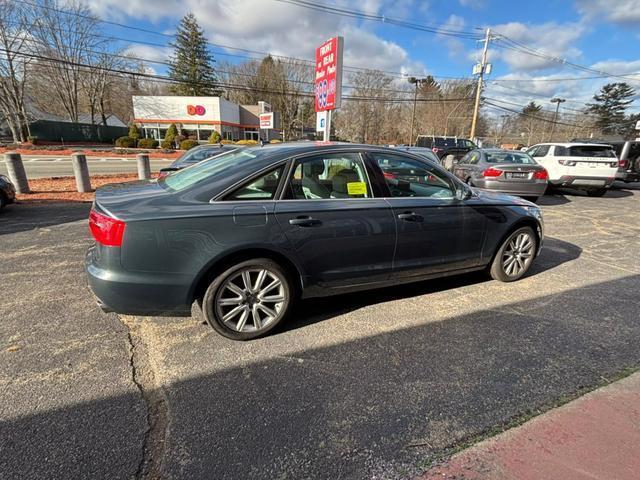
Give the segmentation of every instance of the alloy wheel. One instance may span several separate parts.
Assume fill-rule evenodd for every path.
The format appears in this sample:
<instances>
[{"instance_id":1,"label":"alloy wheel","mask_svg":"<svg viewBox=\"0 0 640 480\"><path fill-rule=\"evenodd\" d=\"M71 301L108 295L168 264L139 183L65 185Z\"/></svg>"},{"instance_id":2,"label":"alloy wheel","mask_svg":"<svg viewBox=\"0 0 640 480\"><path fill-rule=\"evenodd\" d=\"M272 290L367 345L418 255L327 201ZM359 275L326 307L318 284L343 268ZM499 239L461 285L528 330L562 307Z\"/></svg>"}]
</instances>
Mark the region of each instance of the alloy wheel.
<instances>
[{"instance_id":1,"label":"alloy wheel","mask_svg":"<svg viewBox=\"0 0 640 480\"><path fill-rule=\"evenodd\" d=\"M507 247L504 250L502 257L502 268L506 275L512 277L516 277L526 270L533 259L535 242L529 233L525 232L520 232L508 241Z\"/></svg>"},{"instance_id":2,"label":"alloy wheel","mask_svg":"<svg viewBox=\"0 0 640 480\"><path fill-rule=\"evenodd\" d=\"M222 282L215 299L215 306L218 316L224 325L237 332L256 332L266 329L277 319L288 301L283 278L276 272L264 268L248 267L235 272Z\"/></svg>"}]
</instances>

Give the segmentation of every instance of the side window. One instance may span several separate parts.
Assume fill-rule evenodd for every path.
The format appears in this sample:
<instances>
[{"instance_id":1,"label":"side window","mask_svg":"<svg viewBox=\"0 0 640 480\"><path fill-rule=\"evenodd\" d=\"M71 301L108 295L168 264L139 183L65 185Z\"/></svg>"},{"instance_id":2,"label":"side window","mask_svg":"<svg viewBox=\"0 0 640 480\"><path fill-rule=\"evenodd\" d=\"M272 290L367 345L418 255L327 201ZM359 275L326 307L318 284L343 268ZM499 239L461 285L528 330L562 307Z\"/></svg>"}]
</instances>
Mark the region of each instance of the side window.
<instances>
[{"instance_id":1,"label":"side window","mask_svg":"<svg viewBox=\"0 0 640 480\"><path fill-rule=\"evenodd\" d=\"M529 154L533 157L542 157L546 156L551 146L547 145L539 145L536 150Z\"/></svg>"},{"instance_id":2,"label":"side window","mask_svg":"<svg viewBox=\"0 0 640 480\"><path fill-rule=\"evenodd\" d=\"M226 196L224 200L230 201L249 200L273 200L277 190L285 166L281 166L240 187L230 194Z\"/></svg>"},{"instance_id":3,"label":"side window","mask_svg":"<svg viewBox=\"0 0 640 480\"><path fill-rule=\"evenodd\" d=\"M342 198L368 198L372 196L364 165L359 153L328 153L321 155L317 155L296 160L288 187L286 198L291 199L319 199Z\"/></svg>"},{"instance_id":4,"label":"side window","mask_svg":"<svg viewBox=\"0 0 640 480\"><path fill-rule=\"evenodd\" d=\"M393 154L375 152L371 154L381 169L392 196L397 197L420 197L443 198L453 198L455 194L455 189L452 181L444 174L432 166L414 159Z\"/></svg>"},{"instance_id":5,"label":"side window","mask_svg":"<svg viewBox=\"0 0 640 480\"><path fill-rule=\"evenodd\" d=\"M569 156L569 151L566 147L560 146L554 146L553 156Z\"/></svg>"}]
</instances>

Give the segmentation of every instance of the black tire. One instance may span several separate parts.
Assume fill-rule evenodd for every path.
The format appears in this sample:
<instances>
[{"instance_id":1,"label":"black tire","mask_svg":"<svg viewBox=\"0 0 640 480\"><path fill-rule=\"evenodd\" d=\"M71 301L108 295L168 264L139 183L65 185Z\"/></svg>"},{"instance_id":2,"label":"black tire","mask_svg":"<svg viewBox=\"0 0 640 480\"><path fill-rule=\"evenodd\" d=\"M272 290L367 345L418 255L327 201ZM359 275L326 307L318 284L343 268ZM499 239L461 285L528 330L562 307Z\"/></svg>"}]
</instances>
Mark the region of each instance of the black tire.
<instances>
[{"instance_id":1,"label":"black tire","mask_svg":"<svg viewBox=\"0 0 640 480\"><path fill-rule=\"evenodd\" d=\"M606 187L601 189L597 189L587 190L586 192L589 197L600 197L604 196L607 191Z\"/></svg>"},{"instance_id":2,"label":"black tire","mask_svg":"<svg viewBox=\"0 0 640 480\"><path fill-rule=\"evenodd\" d=\"M495 255L489 270L492 278L502 282L510 282L518 280L526 274L530 267L537 251L538 241L535 232L531 227L526 226L517 229L509 235L500 246ZM518 258L513 260L517 265L518 269L522 263L523 269L516 273L508 273L505 264L505 257L510 257L509 251L512 249L512 242L517 241L518 237L523 234L527 235L531 245L526 249L530 256L526 258L521 262L522 258L518 254ZM506 264L511 266L511 263Z\"/></svg>"},{"instance_id":3,"label":"black tire","mask_svg":"<svg viewBox=\"0 0 640 480\"><path fill-rule=\"evenodd\" d=\"M8 203L5 198L4 194L0 193L0 210L2 210L7 204Z\"/></svg>"},{"instance_id":4,"label":"black tire","mask_svg":"<svg viewBox=\"0 0 640 480\"><path fill-rule=\"evenodd\" d=\"M208 287L202 299L201 306L206 321L212 328L225 337L235 340L248 340L260 337L265 335L283 321L292 303L293 289L290 279L284 269L271 259L263 258L257 258L238 263L219 274ZM261 290L252 288L259 282L258 277L260 271L266 271L274 283L276 278L281 283L277 295L269 295L264 298L283 298L283 302L260 301ZM266 325L257 327L255 315L258 310L264 314L261 305L277 314L266 318ZM244 273L249 270L249 279L250 289L244 288L236 282L239 274L246 287ZM240 309L235 315L225 321L222 316L230 314L232 309ZM231 299L225 296L229 291L239 296ZM231 305L220 305L226 300L230 302L238 302ZM242 294L236 293L235 289L244 290ZM257 320L261 324L259 312ZM244 317L244 323L240 324ZM255 304L259 305L254 309ZM249 321L253 326L249 326Z\"/></svg>"}]
</instances>

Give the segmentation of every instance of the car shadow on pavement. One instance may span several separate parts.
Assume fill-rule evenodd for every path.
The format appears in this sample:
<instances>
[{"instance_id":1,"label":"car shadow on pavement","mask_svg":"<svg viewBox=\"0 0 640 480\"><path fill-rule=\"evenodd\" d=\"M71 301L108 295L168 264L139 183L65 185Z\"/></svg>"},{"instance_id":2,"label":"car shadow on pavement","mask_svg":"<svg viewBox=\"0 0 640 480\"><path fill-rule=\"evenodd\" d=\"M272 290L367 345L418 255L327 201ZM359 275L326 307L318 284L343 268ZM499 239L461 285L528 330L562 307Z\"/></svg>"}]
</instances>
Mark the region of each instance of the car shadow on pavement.
<instances>
[{"instance_id":1,"label":"car shadow on pavement","mask_svg":"<svg viewBox=\"0 0 640 480\"><path fill-rule=\"evenodd\" d=\"M0 213L0 235L9 234L57 225L76 221L88 218L91 203L86 202L84 203L66 202L44 203L19 203L6 206Z\"/></svg>"},{"instance_id":2,"label":"car shadow on pavement","mask_svg":"<svg viewBox=\"0 0 640 480\"><path fill-rule=\"evenodd\" d=\"M453 276L360 292L344 294L337 294L333 296L300 300L295 306L290 318L297 319L285 323L280 329L290 330L304 327L308 325L329 319L370 305L420 296L491 281L489 275L483 271ZM540 254L532 265L527 276L537 275L579 258L582 252L581 248L571 243L556 238L546 237Z\"/></svg>"},{"instance_id":3,"label":"car shadow on pavement","mask_svg":"<svg viewBox=\"0 0 640 480\"><path fill-rule=\"evenodd\" d=\"M535 204L542 206L553 206L566 204L572 201L564 195L555 193L553 194L546 194L543 196L539 197Z\"/></svg>"},{"instance_id":4,"label":"car shadow on pavement","mask_svg":"<svg viewBox=\"0 0 640 480\"><path fill-rule=\"evenodd\" d=\"M175 359L163 358L177 379L162 386L171 427L158 435L162 442L152 460L159 465L161 478L271 479L276 478L410 478L429 466L429 461L454 446L508 426L511 421L538 413L639 365L640 324L637 319L636 294L640 285L640 275L629 276L487 308L479 304L464 314L434 319L428 308L406 328L389 321L384 330L362 318L362 328L332 342L329 328L314 331L317 341L293 332L249 342L233 342L212 334L202 341L185 333L184 350L171 352ZM143 452L142 443L119 444L122 435L137 433L120 417L135 403L136 393L131 393L68 405L3 420L0 441L0 478L129 478L135 476L135 457ZM616 291L616 309L601 299ZM145 410L136 412L144 419Z\"/></svg>"}]
</instances>

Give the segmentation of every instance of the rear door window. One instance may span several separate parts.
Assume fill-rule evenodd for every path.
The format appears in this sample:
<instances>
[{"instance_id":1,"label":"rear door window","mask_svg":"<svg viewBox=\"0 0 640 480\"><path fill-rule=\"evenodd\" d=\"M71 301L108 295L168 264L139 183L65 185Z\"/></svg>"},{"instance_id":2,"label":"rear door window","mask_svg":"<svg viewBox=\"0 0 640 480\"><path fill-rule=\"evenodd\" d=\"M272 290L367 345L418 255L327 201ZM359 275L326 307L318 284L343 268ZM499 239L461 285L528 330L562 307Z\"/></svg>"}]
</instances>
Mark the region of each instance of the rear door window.
<instances>
[{"instance_id":1,"label":"rear door window","mask_svg":"<svg viewBox=\"0 0 640 480\"><path fill-rule=\"evenodd\" d=\"M367 176L365 167L361 157L358 153L329 153L296 159L288 184L288 188L284 198L300 200L351 198L368 198L372 197L370 185Z\"/></svg>"}]
</instances>

